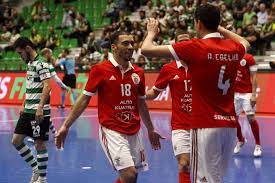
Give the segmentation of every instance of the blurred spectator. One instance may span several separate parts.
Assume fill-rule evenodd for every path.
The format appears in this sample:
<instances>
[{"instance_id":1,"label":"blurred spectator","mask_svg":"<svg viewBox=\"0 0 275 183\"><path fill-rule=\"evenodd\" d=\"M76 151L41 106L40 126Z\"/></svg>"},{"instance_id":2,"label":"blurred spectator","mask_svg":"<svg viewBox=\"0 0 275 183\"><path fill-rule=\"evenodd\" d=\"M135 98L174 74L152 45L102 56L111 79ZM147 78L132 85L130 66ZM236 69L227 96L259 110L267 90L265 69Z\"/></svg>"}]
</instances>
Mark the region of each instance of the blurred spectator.
<instances>
[{"instance_id":1,"label":"blurred spectator","mask_svg":"<svg viewBox=\"0 0 275 183\"><path fill-rule=\"evenodd\" d=\"M8 30L7 26L4 25L2 28L2 32L0 36L0 41L9 41L11 36L11 32Z\"/></svg>"},{"instance_id":2,"label":"blurred spectator","mask_svg":"<svg viewBox=\"0 0 275 183\"><path fill-rule=\"evenodd\" d=\"M143 34L144 30L142 30L139 22L135 21L132 23L132 31L130 32L132 35L136 35L140 38L138 39L141 39L143 38Z\"/></svg>"},{"instance_id":3,"label":"blurred spectator","mask_svg":"<svg viewBox=\"0 0 275 183\"><path fill-rule=\"evenodd\" d=\"M147 66L148 61L147 61L145 56L141 55L140 55L137 60L136 62L135 60L135 64L136 64L140 67L145 69L146 64Z\"/></svg>"},{"instance_id":4,"label":"blurred spectator","mask_svg":"<svg viewBox=\"0 0 275 183\"><path fill-rule=\"evenodd\" d=\"M255 31L260 32L262 28L262 25L258 23L258 19L257 15L254 15L252 18L252 24L255 30Z\"/></svg>"},{"instance_id":5,"label":"blurred spectator","mask_svg":"<svg viewBox=\"0 0 275 183\"><path fill-rule=\"evenodd\" d=\"M180 4L180 1L176 1L174 4L173 9L176 11L180 12L184 10L184 6Z\"/></svg>"},{"instance_id":6,"label":"blurred spectator","mask_svg":"<svg viewBox=\"0 0 275 183\"><path fill-rule=\"evenodd\" d=\"M258 47L260 36L258 32L256 32L252 24L249 24L246 28L246 33L244 35L245 39L250 43L251 49L247 52L253 55L256 55L257 53Z\"/></svg>"},{"instance_id":7,"label":"blurred spectator","mask_svg":"<svg viewBox=\"0 0 275 183\"><path fill-rule=\"evenodd\" d=\"M22 16L19 15L18 14L14 20L14 27L20 31L21 31L30 27L26 21Z\"/></svg>"},{"instance_id":8,"label":"blurred spectator","mask_svg":"<svg viewBox=\"0 0 275 183\"><path fill-rule=\"evenodd\" d=\"M238 27L236 30L236 34L240 35L238 36L243 36L243 28L242 27Z\"/></svg>"},{"instance_id":9,"label":"blurred spectator","mask_svg":"<svg viewBox=\"0 0 275 183\"><path fill-rule=\"evenodd\" d=\"M103 54L102 54L97 51L93 52L95 53L90 54L89 59L89 63L91 67L93 65L99 63L104 60L106 60L103 56ZM106 57L107 59L108 61L108 56Z\"/></svg>"},{"instance_id":10,"label":"blurred spectator","mask_svg":"<svg viewBox=\"0 0 275 183\"><path fill-rule=\"evenodd\" d=\"M144 10L140 10L139 13L139 17L138 21L139 21L141 26L145 27L146 23L146 12Z\"/></svg>"},{"instance_id":11,"label":"blurred spectator","mask_svg":"<svg viewBox=\"0 0 275 183\"><path fill-rule=\"evenodd\" d=\"M76 65L80 71L91 69L89 67L89 62L88 53L86 48L82 47L80 53L78 57L76 57Z\"/></svg>"},{"instance_id":12,"label":"blurred spectator","mask_svg":"<svg viewBox=\"0 0 275 183\"><path fill-rule=\"evenodd\" d=\"M245 13L246 8L246 4L245 0L233 0L232 4L233 12L233 16L234 18L237 22L237 26L240 26L242 22L243 18L243 14Z\"/></svg>"},{"instance_id":13,"label":"blurred spectator","mask_svg":"<svg viewBox=\"0 0 275 183\"><path fill-rule=\"evenodd\" d=\"M160 10L164 10L165 12L166 7L162 2L161 0L157 0L156 3L155 9L158 13Z\"/></svg>"},{"instance_id":14,"label":"blurred spectator","mask_svg":"<svg viewBox=\"0 0 275 183\"><path fill-rule=\"evenodd\" d=\"M119 23L119 29L117 30L125 32L129 32L129 28L126 26L125 21L123 21Z\"/></svg>"},{"instance_id":15,"label":"blurred spectator","mask_svg":"<svg viewBox=\"0 0 275 183\"><path fill-rule=\"evenodd\" d=\"M188 14L193 15L195 9L195 5L194 0L187 0L185 6L187 15Z\"/></svg>"},{"instance_id":16,"label":"blurred spectator","mask_svg":"<svg viewBox=\"0 0 275 183\"><path fill-rule=\"evenodd\" d=\"M45 46L45 40L43 38L38 32L35 28L33 28L31 34L30 39L34 44L36 47L37 48L44 48Z\"/></svg>"},{"instance_id":17,"label":"blurred spectator","mask_svg":"<svg viewBox=\"0 0 275 183\"><path fill-rule=\"evenodd\" d=\"M103 53L100 58L100 61L109 60L110 56L111 58L111 53L109 52L109 48L103 47L102 49L102 53ZM94 59L96 56L96 54L94 54Z\"/></svg>"},{"instance_id":18,"label":"blurred spectator","mask_svg":"<svg viewBox=\"0 0 275 183\"><path fill-rule=\"evenodd\" d=\"M32 20L33 22L38 21L49 21L47 20L51 19L51 15L49 11L44 5L42 2L38 1L33 5L33 8L31 14Z\"/></svg>"},{"instance_id":19,"label":"blurred spectator","mask_svg":"<svg viewBox=\"0 0 275 183\"><path fill-rule=\"evenodd\" d=\"M78 22L75 26L73 31L69 33L65 33L64 36L64 38L76 38L78 43L78 46L81 47L85 43L90 32L92 32L92 29L88 20L86 19L84 14L82 13L77 13L77 17L76 17Z\"/></svg>"},{"instance_id":20,"label":"blurred spectator","mask_svg":"<svg viewBox=\"0 0 275 183\"><path fill-rule=\"evenodd\" d=\"M160 10L159 13L159 22L160 32L163 34L167 34L168 30L167 19L166 15L165 10Z\"/></svg>"},{"instance_id":21,"label":"blurred spectator","mask_svg":"<svg viewBox=\"0 0 275 183\"><path fill-rule=\"evenodd\" d=\"M231 12L227 9L227 6L224 2L222 5L221 3L220 10L221 14L221 18L222 22L225 22L233 20L233 17Z\"/></svg>"},{"instance_id":22,"label":"blurred spectator","mask_svg":"<svg viewBox=\"0 0 275 183\"><path fill-rule=\"evenodd\" d=\"M9 43L5 45L0 48L2 52L3 48L5 51L12 51L13 49L13 45L16 40L21 36L18 30L16 28L12 30L12 33L8 42Z\"/></svg>"},{"instance_id":23,"label":"blurred spectator","mask_svg":"<svg viewBox=\"0 0 275 183\"><path fill-rule=\"evenodd\" d=\"M127 9L131 12L133 12L140 7L140 0L125 0L126 4L126 5L128 8Z\"/></svg>"},{"instance_id":24,"label":"blurred spectator","mask_svg":"<svg viewBox=\"0 0 275 183\"><path fill-rule=\"evenodd\" d=\"M273 18L270 14L269 16L268 14L267 23L264 24L261 31L260 35L261 43L260 50L260 54L263 55L266 49L271 49L271 42L275 36L275 23L273 22Z\"/></svg>"},{"instance_id":25,"label":"blurred spectator","mask_svg":"<svg viewBox=\"0 0 275 183\"><path fill-rule=\"evenodd\" d=\"M104 14L104 16L109 16L113 14L115 10L116 6L117 7L115 2L113 1L115 0L108 0Z\"/></svg>"},{"instance_id":26,"label":"blurred spectator","mask_svg":"<svg viewBox=\"0 0 275 183\"><path fill-rule=\"evenodd\" d=\"M258 0L249 0L248 4L249 3L253 5L252 11L253 10L254 12L258 12L259 10L259 5L260 1Z\"/></svg>"},{"instance_id":27,"label":"blurred spectator","mask_svg":"<svg viewBox=\"0 0 275 183\"><path fill-rule=\"evenodd\" d=\"M258 19L258 23L262 25L266 23L267 23L267 19L268 13L266 9L266 5L263 3L261 3L259 7L260 9L260 10L257 14Z\"/></svg>"},{"instance_id":28,"label":"blurred spectator","mask_svg":"<svg viewBox=\"0 0 275 183\"><path fill-rule=\"evenodd\" d=\"M142 10L146 12L146 17L149 18L151 17L153 12L156 10L153 6L153 4L151 0L148 0L145 7L144 5L142 8Z\"/></svg>"},{"instance_id":29,"label":"blurred spectator","mask_svg":"<svg viewBox=\"0 0 275 183\"><path fill-rule=\"evenodd\" d=\"M146 64L148 61L148 59L144 56L141 54L141 50L140 46L141 48L141 43L135 42L133 48L134 46L133 56L132 54L133 62L136 63L137 63L139 59L140 56L143 56L145 58Z\"/></svg>"},{"instance_id":30,"label":"blurred spectator","mask_svg":"<svg viewBox=\"0 0 275 183\"><path fill-rule=\"evenodd\" d=\"M274 18L275 16L275 2L273 2L271 6L271 13L270 13Z\"/></svg>"},{"instance_id":31,"label":"blurred spectator","mask_svg":"<svg viewBox=\"0 0 275 183\"><path fill-rule=\"evenodd\" d=\"M60 40L56 32L55 31L53 26L50 26L49 29L49 33L47 37L46 46L44 47L54 50L54 48L58 47L60 44Z\"/></svg>"},{"instance_id":32,"label":"blurred spectator","mask_svg":"<svg viewBox=\"0 0 275 183\"><path fill-rule=\"evenodd\" d=\"M252 12L253 4L249 3L250 4L247 4L246 8L246 12L244 13L242 25L244 27L247 25L252 23L252 17L256 15L256 14L253 10Z\"/></svg>"},{"instance_id":33,"label":"blurred spectator","mask_svg":"<svg viewBox=\"0 0 275 183\"><path fill-rule=\"evenodd\" d=\"M100 50L97 48L95 37L95 33L93 32L91 32L88 37L87 40L87 50L89 54L90 54L96 51L96 50Z\"/></svg>"},{"instance_id":34,"label":"blurred spectator","mask_svg":"<svg viewBox=\"0 0 275 183\"><path fill-rule=\"evenodd\" d=\"M219 8L220 8L222 4L226 4L222 1L220 0L214 0L211 4Z\"/></svg>"},{"instance_id":35,"label":"blurred spectator","mask_svg":"<svg viewBox=\"0 0 275 183\"><path fill-rule=\"evenodd\" d=\"M62 19L62 21L61 25L60 25L56 28L61 28L61 29L73 27L76 15L75 8L74 6L65 6L63 7L64 11Z\"/></svg>"}]
</instances>

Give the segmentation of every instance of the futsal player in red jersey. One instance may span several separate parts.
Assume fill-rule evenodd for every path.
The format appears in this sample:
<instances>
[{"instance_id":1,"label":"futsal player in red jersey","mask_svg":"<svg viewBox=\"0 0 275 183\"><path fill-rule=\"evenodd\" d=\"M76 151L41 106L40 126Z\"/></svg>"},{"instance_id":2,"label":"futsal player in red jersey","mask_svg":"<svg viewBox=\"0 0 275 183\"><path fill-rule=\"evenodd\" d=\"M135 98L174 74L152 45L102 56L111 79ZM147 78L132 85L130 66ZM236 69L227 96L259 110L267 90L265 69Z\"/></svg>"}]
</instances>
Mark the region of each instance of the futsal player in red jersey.
<instances>
[{"instance_id":1,"label":"futsal player in red jersey","mask_svg":"<svg viewBox=\"0 0 275 183\"><path fill-rule=\"evenodd\" d=\"M235 86L235 97L234 101L235 105L235 110L238 117L243 111L244 111L250 124L252 132L254 136L256 145L253 153L256 158L262 155L262 150L260 142L260 135L258 123L256 119L255 120L256 100L257 80L256 76L257 70L257 66L253 56L249 54L245 54L244 58L239 62ZM242 134L241 127L239 123L237 123L237 131L238 141L234 149L235 154L239 153L241 149L245 142L245 139Z\"/></svg>"},{"instance_id":2,"label":"futsal player in red jersey","mask_svg":"<svg viewBox=\"0 0 275 183\"><path fill-rule=\"evenodd\" d=\"M119 177L115 183L136 183L137 179L138 171L144 171L148 170L148 164L146 158L142 137L142 133L140 129L140 115L146 127L152 148L156 150L161 148L160 141L161 136L156 132L150 118L147 106L145 102L145 83L144 70L130 63L133 51L133 47L134 41L133 36L125 32L116 32L112 35L111 42L111 46L113 55L110 59L103 62L92 67L85 89L71 112L64 122L57 134L56 141L57 148L63 147L65 139L70 127L73 123L81 114L87 106L92 96L98 93L98 114L100 125L99 132L99 136L102 147L113 168L119 173Z\"/></svg>"},{"instance_id":3,"label":"futsal player in red jersey","mask_svg":"<svg viewBox=\"0 0 275 183\"><path fill-rule=\"evenodd\" d=\"M192 142L191 149L191 162L192 182L197 183L201 182L216 183L221 183L224 174L227 167L227 164L232 155L236 133L236 127L237 121L234 106L234 87L237 71L237 64L243 57L246 50L250 45L245 39L219 26L220 20L220 13L219 9L212 5L207 4L197 7L195 14L195 26L197 33L198 39L192 39L188 41L176 43L172 45L154 45L153 41L158 32L158 21L150 18L147 27L148 32L141 49L143 55L150 57L165 57L177 60L183 60L187 65L191 75L192 81L192 103L191 138Z\"/></svg>"},{"instance_id":4,"label":"futsal player in red jersey","mask_svg":"<svg viewBox=\"0 0 275 183\"><path fill-rule=\"evenodd\" d=\"M146 92L146 99L154 99L169 85L171 93L172 101L172 117L171 121L172 133L172 141L174 153L177 159L178 163L179 179L179 183L191 183L190 176L189 166L190 158L190 126L192 106L192 94L191 77L187 65L179 60L176 60L164 65L161 70L155 84L151 89ZM189 34L181 34L176 37L176 42L184 41L189 40Z\"/></svg>"}]
</instances>

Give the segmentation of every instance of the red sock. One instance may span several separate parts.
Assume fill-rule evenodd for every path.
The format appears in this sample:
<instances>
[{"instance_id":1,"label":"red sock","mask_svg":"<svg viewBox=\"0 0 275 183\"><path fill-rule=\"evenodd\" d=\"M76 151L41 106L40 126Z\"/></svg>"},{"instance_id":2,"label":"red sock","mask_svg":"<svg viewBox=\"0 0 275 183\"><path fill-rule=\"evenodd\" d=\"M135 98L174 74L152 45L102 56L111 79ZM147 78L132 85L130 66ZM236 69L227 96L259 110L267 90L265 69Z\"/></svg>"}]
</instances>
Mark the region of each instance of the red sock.
<instances>
[{"instance_id":1,"label":"red sock","mask_svg":"<svg viewBox=\"0 0 275 183\"><path fill-rule=\"evenodd\" d=\"M179 183L191 183L190 176L189 172L180 172L179 175Z\"/></svg>"},{"instance_id":2,"label":"red sock","mask_svg":"<svg viewBox=\"0 0 275 183\"><path fill-rule=\"evenodd\" d=\"M242 134L241 127L238 121L237 122L237 135L239 142L244 142L244 138Z\"/></svg>"},{"instance_id":3,"label":"red sock","mask_svg":"<svg viewBox=\"0 0 275 183\"><path fill-rule=\"evenodd\" d=\"M258 145L260 145L260 141L259 128L257 120L253 120L250 124L252 131L253 134L255 139L255 143Z\"/></svg>"},{"instance_id":4,"label":"red sock","mask_svg":"<svg viewBox=\"0 0 275 183\"><path fill-rule=\"evenodd\" d=\"M118 178L115 183L122 183L119 178Z\"/></svg>"}]
</instances>

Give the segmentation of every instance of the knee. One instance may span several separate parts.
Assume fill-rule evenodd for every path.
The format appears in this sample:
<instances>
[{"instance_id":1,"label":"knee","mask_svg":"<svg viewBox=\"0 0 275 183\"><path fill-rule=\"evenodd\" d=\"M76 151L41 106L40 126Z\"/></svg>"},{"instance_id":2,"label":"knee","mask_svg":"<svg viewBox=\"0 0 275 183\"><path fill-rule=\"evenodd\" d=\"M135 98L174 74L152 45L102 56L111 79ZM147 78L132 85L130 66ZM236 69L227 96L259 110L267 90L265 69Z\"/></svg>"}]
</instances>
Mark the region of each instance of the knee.
<instances>
[{"instance_id":1,"label":"knee","mask_svg":"<svg viewBox=\"0 0 275 183\"><path fill-rule=\"evenodd\" d=\"M22 143L22 141L20 139L16 138L13 137L11 141L11 142L15 148L16 147L17 147L21 145Z\"/></svg>"},{"instance_id":2,"label":"knee","mask_svg":"<svg viewBox=\"0 0 275 183\"><path fill-rule=\"evenodd\" d=\"M180 159L178 162L178 168L179 172L189 172L190 167L189 162L189 160L185 159Z\"/></svg>"},{"instance_id":3,"label":"knee","mask_svg":"<svg viewBox=\"0 0 275 183\"><path fill-rule=\"evenodd\" d=\"M35 141L35 149L38 150L45 150L46 148L46 146L44 142L40 140L36 140L38 141Z\"/></svg>"},{"instance_id":4,"label":"knee","mask_svg":"<svg viewBox=\"0 0 275 183\"><path fill-rule=\"evenodd\" d=\"M254 123L255 122L255 118L254 115L248 115L247 118L250 124Z\"/></svg>"},{"instance_id":5,"label":"knee","mask_svg":"<svg viewBox=\"0 0 275 183\"><path fill-rule=\"evenodd\" d=\"M137 170L134 168L127 168L129 169L125 170L121 176L121 177L123 180L123 182L131 183L135 183L137 178Z\"/></svg>"}]
</instances>

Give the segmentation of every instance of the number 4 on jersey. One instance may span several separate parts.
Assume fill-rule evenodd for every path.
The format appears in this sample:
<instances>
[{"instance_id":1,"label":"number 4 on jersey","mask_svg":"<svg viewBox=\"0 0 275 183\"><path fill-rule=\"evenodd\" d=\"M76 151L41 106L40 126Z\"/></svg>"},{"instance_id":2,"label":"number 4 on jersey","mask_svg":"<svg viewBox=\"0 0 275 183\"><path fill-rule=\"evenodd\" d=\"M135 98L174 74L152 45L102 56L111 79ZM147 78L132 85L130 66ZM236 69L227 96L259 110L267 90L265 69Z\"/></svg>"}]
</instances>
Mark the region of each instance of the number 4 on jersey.
<instances>
[{"instance_id":1,"label":"number 4 on jersey","mask_svg":"<svg viewBox=\"0 0 275 183\"><path fill-rule=\"evenodd\" d=\"M228 91L228 90L230 87L230 79L229 79L224 82L223 82L225 70L226 69L226 65L222 65L220 70L218 82L218 88L222 90L223 91L223 95L226 95Z\"/></svg>"}]
</instances>

